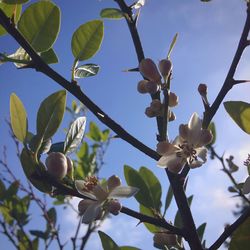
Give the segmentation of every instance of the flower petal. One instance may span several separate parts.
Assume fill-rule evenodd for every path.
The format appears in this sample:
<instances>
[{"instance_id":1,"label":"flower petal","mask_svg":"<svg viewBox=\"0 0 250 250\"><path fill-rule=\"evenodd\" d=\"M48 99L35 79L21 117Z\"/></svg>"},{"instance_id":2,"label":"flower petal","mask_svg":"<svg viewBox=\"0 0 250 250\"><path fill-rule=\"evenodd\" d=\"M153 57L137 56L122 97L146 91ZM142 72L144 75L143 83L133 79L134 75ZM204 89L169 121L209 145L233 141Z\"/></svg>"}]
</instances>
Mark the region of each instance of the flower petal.
<instances>
[{"instance_id":1,"label":"flower petal","mask_svg":"<svg viewBox=\"0 0 250 250\"><path fill-rule=\"evenodd\" d=\"M195 161L194 161L191 163L189 165L190 168L197 168L201 166L204 162L202 161L197 160Z\"/></svg>"},{"instance_id":2,"label":"flower petal","mask_svg":"<svg viewBox=\"0 0 250 250\"><path fill-rule=\"evenodd\" d=\"M250 177L249 175L245 182L242 189L243 194L247 194L250 193Z\"/></svg>"},{"instance_id":3,"label":"flower petal","mask_svg":"<svg viewBox=\"0 0 250 250\"><path fill-rule=\"evenodd\" d=\"M123 197L127 198L135 195L139 190L138 188L129 186L117 186L117 187L113 189L109 195L109 198L123 198Z\"/></svg>"},{"instance_id":4,"label":"flower petal","mask_svg":"<svg viewBox=\"0 0 250 250\"><path fill-rule=\"evenodd\" d=\"M96 185L93 189L93 193L97 199L98 201L102 201L106 200L108 196L108 192L105 191L100 185Z\"/></svg>"},{"instance_id":5,"label":"flower petal","mask_svg":"<svg viewBox=\"0 0 250 250\"><path fill-rule=\"evenodd\" d=\"M207 149L204 147L200 147L202 148L196 148L197 155L201 160L202 158L203 162L206 162L207 160Z\"/></svg>"},{"instance_id":6,"label":"flower petal","mask_svg":"<svg viewBox=\"0 0 250 250\"><path fill-rule=\"evenodd\" d=\"M101 211L101 203L100 203L96 201L97 202L93 202L93 204L88 207L82 217L82 222L88 224L90 223L97 218Z\"/></svg>"},{"instance_id":7,"label":"flower petal","mask_svg":"<svg viewBox=\"0 0 250 250\"><path fill-rule=\"evenodd\" d=\"M85 186L84 185L86 182L82 180L76 180L75 182L75 186L78 192L83 195L91 199L96 200L96 196L90 192L88 192L85 190Z\"/></svg>"},{"instance_id":8,"label":"flower petal","mask_svg":"<svg viewBox=\"0 0 250 250\"><path fill-rule=\"evenodd\" d=\"M200 139L202 128L202 120L199 118L197 113L194 113L191 117L188 124L189 131L188 132L188 139L187 139L189 144L191 144L195 146L200 143Z\"/></svg>"}]
</instances>

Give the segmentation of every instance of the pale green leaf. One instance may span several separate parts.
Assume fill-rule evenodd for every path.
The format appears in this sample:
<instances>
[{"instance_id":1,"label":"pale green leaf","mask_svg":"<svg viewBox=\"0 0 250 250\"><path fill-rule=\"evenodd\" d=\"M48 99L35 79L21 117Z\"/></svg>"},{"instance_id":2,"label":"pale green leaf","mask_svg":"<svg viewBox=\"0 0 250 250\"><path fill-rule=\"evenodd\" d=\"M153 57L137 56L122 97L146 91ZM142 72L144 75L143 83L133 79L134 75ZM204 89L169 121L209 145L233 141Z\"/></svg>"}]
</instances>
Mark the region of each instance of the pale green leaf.
<instances>
[{"instance_id":1,"label":"pale green leaf","mask_svg":"<svg viewBox=\"0 0 250 250\"><path fill-rule=\"evenodd\" d=\"M40 1L30 5L24 12L21 17L18 23L18 28L19 30L31 45L37 52L41 52L46 51L51 48L55 41L58 35L60 27L60 11L58 7L53 3L49 1Z\"/></svg>"},{"instance_id":2,"label":"pale green leaf","mask_svg":"<svg viewBox=\"0 0 250 250\"><path fill-rule=\"evenodd\" d=\"M0 2L11 5L19 4L23 4L28 2L30 0L1 0Z\"/></svg>"},{"instance_id":3,"label":"pale green leaf","mask_svg":"<svg viewBox=\"0 0 250 250\"><path fill-rule=\"evenodd\" d=\"M227 101L229 102L224 102L224 106L226 110L231 117L237 124L242 130L249 134L250 134L250 104L245 102L239 101Z\"/></svg>"},{"instance_id":4,"label":"pale green leaf","mask_svg":"<svg viewBox=\"0 0 250 250\"><path fill-rule=\"evenodd\" d=\"M178 36L178 33L176 33L170 45L169 52L168 50L167 58L170 58L171 53L176 44Z\"/></svg>"},{"instance_id":5,"label":"pale green leaf","mask_svg":"<svg viewBox=\"0 0 250 250\"><path fill-rule=\"evenodd\" d=\"M11 18L14 13L16 13L15 15L14 22L17 23L19 19L21 14L22 6L20 5L12 5L6 4L2 2L0 2L0 8L6 15L7 16ZM8 32L2 27L4 26L0 25L0 36L5 34Z\"/></svg>"},{"instance_id":6,"label":"pale green leaf","mask_svg":"<svg viewBox=\"0 0 250 250\"><path fill-rule=\"evenodd\" d=\"M71 44L72 52L75 58L75 60L79 60L81 61L86 60L94 56L99 49L101 45L103 37L104 29L103 22L99 20L93 20L82 25L73 33Z\"/></svg>"},{"instance_id":7,"label":"pale green leaf","mask_svg":"<svg viewBox=\"0 0 250 250\"><path fill-rule=\"evenodd\" d=\"M155 214L154 214L152 209L151 208L147 208L141 204L140 205L140 213L141 213L148 216L155 217ZM144 223L145 227L150 231L148 232L155 233L159 231L161 230L156 226L149 223Z\"/></svg>"},{"instance_id":8,"label":"pale green leaf","mask_svg":"<svg viewBox=\"0 0 250 250\"><path fill-rule=\"evenodd\" d=\"M124 18L123 12L121 10L114 8L106 8L102 10L101 9L100 15L102 18L115 19L119 19Z\"/></svg>"},{"instance_id":9,"label":"pale green leaf","mask_svg":"<svg viewBox=\"0 0 250 250\"><path fill-rule=\"evenodd\" d=\"M98 233L102 243L103 250L119 250L119 246L114 242L112 238L103 232L102 231L98 231Z\"/></svg>"},{"instance_id":10,"label":"pale green leaf","mask_svg":"<svg viewBox=\"0 0 250 250\"><path fill-rule=\"evenodd\" d=\"M95 64L84 64L86 65L82 65L76 68L74 73L74 77L77 78L83 78L87 77L94 76L99 72L100 66Z\"/></svg>"},{"instance_id":11,"label":"pale green leaf","mask_svg":"<svg viewBox=\"0 0 250 250\"><path fill-rule=\"evenodd\" d=\"M64 113L65 109L66 99L66 92L67 91L63 90L52 94L43 101L40 106L37 115L37 135L44 140L46 140L53 136L59 127L63 118Z\"/></svg>"},{"instance_id":12,"label":"pale green leaf","mask_svg":"<svg viewBox=\"0 0 250 250\"><path fill-rule=\"evenodd\" d=\"M18 98L16 94L12 93L10 99L10 111L11 125L13 132L17 139L21 141L22 142L24 142L27 134L28 127L27 114L25 108L22 103L20 99Z\"/></svg>"}]
</instances>

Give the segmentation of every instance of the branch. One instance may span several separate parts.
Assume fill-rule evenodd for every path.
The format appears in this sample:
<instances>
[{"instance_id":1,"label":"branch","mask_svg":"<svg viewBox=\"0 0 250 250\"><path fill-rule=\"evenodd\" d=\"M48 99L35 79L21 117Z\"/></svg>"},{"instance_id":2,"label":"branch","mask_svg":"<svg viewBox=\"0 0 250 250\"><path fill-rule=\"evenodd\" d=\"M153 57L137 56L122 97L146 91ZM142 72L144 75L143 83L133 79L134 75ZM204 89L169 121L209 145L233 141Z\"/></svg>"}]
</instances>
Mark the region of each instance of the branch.
<instances>
[{"instance_id":1,"label":"branch","mask_svg":"<svg viewBox=\"0 0 250 250\"><path fill-rule=\"evenodd\" d=\"M205 111L204 115L203 124L203 128L207 128L222 102L227 93L228 93L235 83L234 79L234 75L240 60L245 48L248 46L248 36L250 28L250 5L248 2L247 7L247 16L243 30L237 49L234 57L227 75L223 85L215 100L209 109Z\"/></svg>"},{"instance_id":2,"label":"branch","mask_svg":"<svg viewBox=\"0 0 250 250\"><path fill-rule=\"evenodd\" d=\"M145 145L130 134L117 123L113 120L90 99L82 92L79 86L70 82L63 77L46 64L30 45L22 35L12 24L11 20L6 16L4 12L0 8L0 23L6 30L19 44L24 50L28 53L32 60L32 64L36 70L43 73L56 82L65 89L67 90L87 107L100 121L111 129L123 139L136 148L150 157L156 160L160 158L159 154L150 148Z\"/></svg>"},{"instance_id":3,"label":"branch","mask_svg":"<svg viewBox=\"0 0 250 250\"><path fill-rule=\"evenodd\" d=\"M215 250L219 248L225 241L240 225L244 223L245 220L249 217L250 217L250 207L248 207L248 208L235 222L225 229L225 230L221 235L215 242L208 250Z\"/></svg>"}]
</instances>

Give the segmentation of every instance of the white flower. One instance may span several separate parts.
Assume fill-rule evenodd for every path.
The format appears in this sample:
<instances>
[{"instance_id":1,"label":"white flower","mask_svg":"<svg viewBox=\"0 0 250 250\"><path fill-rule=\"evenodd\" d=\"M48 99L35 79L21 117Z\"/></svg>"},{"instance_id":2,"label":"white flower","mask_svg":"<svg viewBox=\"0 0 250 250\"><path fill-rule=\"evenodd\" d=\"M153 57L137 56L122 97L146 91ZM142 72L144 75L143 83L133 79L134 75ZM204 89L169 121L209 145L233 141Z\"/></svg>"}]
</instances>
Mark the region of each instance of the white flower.
<instances>
[{"instance_id":1,"label":"white flower","mask_svg":"<svg viewBox=\"0 0 250 250\"><path fill-rule=\"evenodd\" d=\"M134 6L133 7L134 9L138 9L142 7L143 5L144 7L145 1L146 0L138 0Z\"/></svg>"},{"instance_id":2,"label":"white flower","mask_svg":"<svg viewBox=\"0 0 250 250\"><path fill-rule=\"evenodd\" d=\"M119 177L113 175L106 182L102 184L98 181L95 176L89 177L85 180L75 180L75 184L77 191L83 195L91 199L86 199L79 202L78 209L82 217L82 222L87 224L91 222L96 219L100 218L103 210L105 210L104 206L105 204L109 211L109 203L111 203L117 198L127 198L133 196L138 192L138 188L127 186L121 186L121 182ZM110 209L113 209L112 205Z\"/></svg>"},{"instance_id":3,"label":"white flower","mask_svg":"<svg viewBox=\"0 0 250 250\"><path fill-rule=\"evenodd\" d=\"M204 146L210 142L211 142L213 136L210 131L206 129L202 129L202 121L195 112L190 119L188 125L181 124L179 127L179 134L172 143L164 142L165 143L164 147L166 148L166 152L158 152L163 155L158 162L157 165L161 167L168 168L171 172L178 173L186 163L192 168L200 167L206 160L207 149ZM160 145L157 146L160 148Z\"/></svg>"}]
</instances>

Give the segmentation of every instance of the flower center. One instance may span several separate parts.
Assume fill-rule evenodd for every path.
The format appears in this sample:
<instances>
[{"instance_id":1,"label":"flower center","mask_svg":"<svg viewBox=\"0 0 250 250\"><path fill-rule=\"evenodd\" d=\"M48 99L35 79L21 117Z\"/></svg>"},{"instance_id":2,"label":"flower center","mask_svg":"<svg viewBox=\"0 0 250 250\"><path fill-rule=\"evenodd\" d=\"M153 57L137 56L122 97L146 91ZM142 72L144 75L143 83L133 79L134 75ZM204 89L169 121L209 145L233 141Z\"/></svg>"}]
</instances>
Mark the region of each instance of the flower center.
<instances>
[{"instance_id":1,"label":"flower center","mask_svg":"<svg viewBox=\"0 0 250 250\"><path fill-rule=\"evenodd\" d=\"M194 148L193 145L191 145L186 142L182 143L184 144L180 144L178 145L181 150L182 151L177 152L177 156L182 158L187 159L188 157L188 162L189 164L193 162L193 161L197 161L197 152Z\"/></svg>"},{"instance_id":2,"label":"flower center","mask_svg":"<svg viewBox=\"0 0 250 250\"><path fill-rule=\"evenodd\" d=\"M86 191L92 191L94 187L98 184L98 180L97 180L96 176L88 176L90 177L86 177L84 186L83 190Z\"/></svg>"}]
</instances>

